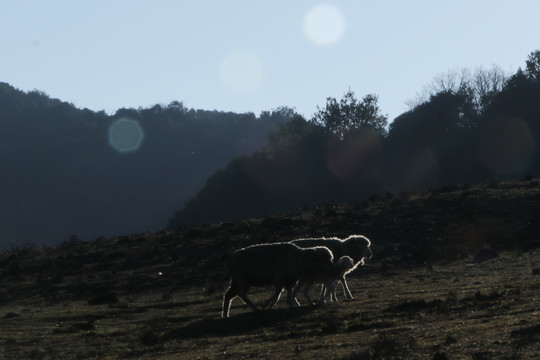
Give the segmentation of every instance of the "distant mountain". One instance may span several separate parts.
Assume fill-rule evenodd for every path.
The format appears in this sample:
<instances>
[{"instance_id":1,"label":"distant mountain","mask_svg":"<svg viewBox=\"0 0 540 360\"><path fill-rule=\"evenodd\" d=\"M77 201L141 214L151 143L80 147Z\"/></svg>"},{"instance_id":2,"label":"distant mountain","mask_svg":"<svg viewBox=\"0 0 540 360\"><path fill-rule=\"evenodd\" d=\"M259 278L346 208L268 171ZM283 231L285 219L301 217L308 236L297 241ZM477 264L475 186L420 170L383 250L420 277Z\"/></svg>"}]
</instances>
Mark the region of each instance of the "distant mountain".
<instances>
[{"instance_id":1,"label":"distant mountain","mask_svg":"<svg viewBox=\"0 0 540 360\"><path fill-rule=\"evenodd\" d=\"M227 112L188 109L179 102L138 109L119 109L114 115L77 108L73 105L50 97L39 91L22 92L6 83L0 83L0 250L27 243L54 245L73 237L89 240L99 237L146 231L166 226L169 217L202 187L207 177L238 156L251 153L265 145L269 133L277 128L278 124L289 121L295 112L288 108L281 108L256 115L252 113L239 114Z\"/></svg>"}]
</instances>

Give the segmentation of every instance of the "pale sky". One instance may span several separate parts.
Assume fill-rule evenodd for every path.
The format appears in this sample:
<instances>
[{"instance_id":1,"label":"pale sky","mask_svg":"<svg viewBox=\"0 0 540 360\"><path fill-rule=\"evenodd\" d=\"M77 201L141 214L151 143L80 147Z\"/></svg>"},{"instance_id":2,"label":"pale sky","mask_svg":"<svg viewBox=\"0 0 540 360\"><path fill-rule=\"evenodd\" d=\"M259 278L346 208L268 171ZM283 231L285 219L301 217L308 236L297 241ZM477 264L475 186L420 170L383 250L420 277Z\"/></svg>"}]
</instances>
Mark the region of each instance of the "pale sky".
<instances>
[{"instance_id":1,"label":"pale sky","mask_svg":"<svg viewBox=\"0 0 540 360\"><path fill-rule=\"evenodd\" d=\"M0 80L24 91L36 89L82 108L111 113L122 107L147 107L179 100L188 108L256 113L282 106L292 107L309 119L319 106L324 107L328 95L339 99L350 88L359 98L369 93L377 93L382 111L391 120L407 109L406 102L414 97L435 77L450 70L488 68L495 64L509 74L524 66L529 53L540 48L540 0L468 0L352 1L234 0L220 1L66 0L0 0Z\"/></svg>"}]
</instances>

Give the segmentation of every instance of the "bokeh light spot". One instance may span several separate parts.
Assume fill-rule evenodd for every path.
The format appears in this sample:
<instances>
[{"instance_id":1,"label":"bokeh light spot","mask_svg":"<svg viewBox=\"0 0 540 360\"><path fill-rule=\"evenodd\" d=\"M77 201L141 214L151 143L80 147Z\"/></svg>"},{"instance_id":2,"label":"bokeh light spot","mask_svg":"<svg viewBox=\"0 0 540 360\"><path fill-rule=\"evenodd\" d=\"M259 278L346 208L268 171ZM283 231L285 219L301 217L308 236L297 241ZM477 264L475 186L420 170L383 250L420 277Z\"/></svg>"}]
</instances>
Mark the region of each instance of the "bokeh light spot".
<instances>
[{"instance_id":1,"label":"bokeh light spot","mask_svg":"<svg viewBox=\"0 0 540 360\"><path fill-rule=\"evenodd\" d=\"M232 53L225 57L221 64L221 80L225 86L234 92L239 93L247 93L256 90L260 85L264 76L264 65L258 56L254 53L249 51L240 50Z\"/></svg>"},{"instance_id":2,"label":"bokeh light spot","mask_svg":"<svg viewBox=\"0 0 540 360\"><path fill-rule=\"evenodd\" d=\"M501 118L493 119L488 126L484 129L479 141L479 148L478 157L489 169L497 175L514 175L528 172L536 147L535 141L527 124L521 120L516 118L502 117Z\"/></svg>"},{"instance_id":3,"label":"bokeh light spot","mask_svg":"<svg viewBox=\"0 0 540 360\"><path fill-rule=\"evenodd\" d=\"M137 150L140 146L144 138L144 133L141 127L137 121L132 119L122 118L115 121L109 128L109 143L113 148L122 153L131 152Z\"/></svg>"},{"instance_id":4,"label":"bokeh light spot","mask_svg":"<svg viewBox=\"0 0 540 360\"><path fill-rule=\"evenodd\" d=\"M304 32L307 38L316 45L325 46L333 44L340 40L344 32L346 26L346 22L340 9L334 6L321 4L314 7L307 13L304 19Z\"/></svg>"},{"instance_id":5,"label":"bokeh light spot","mask_svg":"<svg viewBox=\"0 0 540 360\"><path fill-rule=\"evenodd\" d=\"M341 140L338 134L330 140L327 145L327 167L329 172L344 182L350 183L366 181L373 181L378 175L380 169L382 154L382 144L380 139L373 129L360 129L352 136L345 140Z\"/></svg>"}]
</instances>

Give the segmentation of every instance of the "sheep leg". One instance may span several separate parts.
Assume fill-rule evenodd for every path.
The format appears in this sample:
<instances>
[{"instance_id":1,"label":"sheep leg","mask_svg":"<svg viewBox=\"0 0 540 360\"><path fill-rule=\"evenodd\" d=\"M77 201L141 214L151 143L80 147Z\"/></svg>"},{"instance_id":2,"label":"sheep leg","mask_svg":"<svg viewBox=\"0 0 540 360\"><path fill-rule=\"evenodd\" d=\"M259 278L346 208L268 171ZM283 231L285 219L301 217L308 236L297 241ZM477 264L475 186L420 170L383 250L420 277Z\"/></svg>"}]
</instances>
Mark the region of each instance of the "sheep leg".
<instances>
[{"instance_id":1,"label":"sheep leg","mask_svg":"<svg viewBox=\"0 0 540 360\"><path fill-rule=\"evenodd\" d=\"M330 290L329 291L330 301L333 302L338 302L338 301L335 289L334 281L331 281L329 287Z\"/></svg>"},{"instance_id":2,"label":"sheep leg","mask_svg":"<svg viewBox=\"0 0 540 360\"><path fill-rule=\"evenodd\" d=\"M323 283L320 297L319 302L326 302L327 298L330 302L337 301L337 299L335 295L335 288L333 284L333 281L329 280L328 280Z\"/></svg>"},{"instance_id":3,"label":"sheep leg","mask_svg":"<svg viewBox=\"0 0 540 360\"><path fill-rule=\"evenodd\" d=\"M344 275L339 279L342 284L342 285L344 289L345 294L348 299L353 299L353 297L348 286ZM337 299L336 300L337 302Z\"/></svg>"},{"instance_id":4,"label":"sheep leg","mask_svg":"<svg viewBox=\"0 0 540 360\"><path fill-rule=\"evenodd\" d=\"M254 311L259 311L259 310L255 305L247 296L245 293L240 293L242 294L238 294L238 295L244 302L245 303L251 307Z\"/></svg>"},{"instance_id":5,"label":"sheep leg","mask_svg":"<svg viewBox=\"0 0 540 360\"><path fill-rule=\"evenodd\" d=\"M237 289L238 285L235 283L231 283L224 296L223 304L222 317L229 317L231 304L235 296L236 298L237 293Z\"/></svg>"},{"instance_id":6,"label":"sheep leg","mask_svg":"<svg viewBox=\"0 0 540 360\"><path fill-rule=\"evenodd\" d=\"M318 304L320 304L326 301L326 299L328 296L327 287L326 282L323 282L320 293Z\"/></svg>"},{"instance_id":7,"label":"sheep leg","mask_svg":"<svg viewBox=\"0 0 540 360\"><path fill-rule=\"evenodd\" d=\"M293 288L293 294L294 300L296 305L300 307L301 306L297 299L297 293L305 286L305 282L301 280L300 280L297 285Z\"/></svg>"},{"instance_id":8,"label":"sheep leg","mask_svg":"<svg viewBox=\"0 0 540 360\"><path fill-rule=\"evenodd\" d=\"M338 302L335 289L334 280L330 280L327 284L327 288L328 292L327 297L330 297L330 301L334 302Z\"/></svg>"},{"instance_id":9,"label":"sheep leg","mask_svg":"<svg viewBox=\"0 0 540 360\"><path fill-rule=\"evenodd\" d=\"M273 308L279 299L281 294L283 290L283 287L279 286L280 287L276 286L274 294L262 305L263 310L264 309L268 306L270 306L270 308Z\"/></svg>"},{"instance_id":10,"label":"sheep leg","mask_svg":"<svg viewBox=\"0 0 540 360\"><path fill-rule=\"evenodd\" d=\"M304 283L301 279L293 289L293 296L297 297L296 296L300 289L304 286Z\"/></svg>"},{"instance_id":11,"label":"sheep leg","mask_svg":"<svg viewBox=\"0 0 540 360\"><path fill-rule=\"evenodd\" d=\"M310 282L306 283L303 289L303 293L306 299L311 306L315 305L309 294L309 292L313 286L314 284L313 282Z\"/></svg>"},{"instance_id":12,"label":"sheep leg","mask_svg":"<svg viewBox=\"0 0 540 360\"><path fill-rule=\"evenodd\" d=\"M233 296L231 289L231 287L229 287L224 296L223 304L222 317L229 317L230 309L232 300L236 295L234 294Z\"/></svg>"},{"instance_id":13,"label":"sheep leg","mask_svg":"<svg viewBox=\"0 0 540 360\"><path fill-rule=\"evenodd\" d=\"M297 299L295 294L294 296L293 294L293 301L295 306L301 307L301 305Z\"/></svg>"},{"instance_id":14,"label":"sheep leg","mask_svg":"<svg viewBox=\"0 0 540 360\"><path fill-rule=\"evenodd\" d=\"M335 288L333 282L333 280L327 280L323 283L322 287L320 297L318 301L318 305L324 303L326 299L330 297L330 301L333 301L335 296ZM337 301L337 299L334 300Z\"/></svg>"},{"instance_id":15,"label":"sheep leg","mask_svg":"<svg viewBox=\"0 0 540 360\"><path fill-rule=\"evenodd\" d=\"M230 313L230 308L233 300L237 295L248 305L255 311L259 310L247 296L246 293L249 288L243 289L242 288L243 292L239 290L239 285L236 283L231 283L230 287L229 287L224 296L223 304L222 317L229 317Z\"/></svg>"},{"instance_id":16,"label":"sheep leg","mask_svg":"<svg viewBox=\"0 0 540 360\"><path fill-rule=\"evenodd\" d=\"M292 310L295 306L295 304L298 305L300 305L293 294L293 289L294 285L295 284L291 285L286 288L287 290L287 298L290 310L291 308Z\"/></svg>"},{"instance_id":17,"label":"sheep leg","mask_svg":"<svg viewBox=\"0 0 540 360\"><path fill-rule=\"evenodd\" d=\"M333 301L328 297L331 297L331 281L329 280L325 280L327 281L324 281L321 287L321 290L319 300L319 304L325 303L327 299L330 301Z\"/></svg>"}]
</instances>

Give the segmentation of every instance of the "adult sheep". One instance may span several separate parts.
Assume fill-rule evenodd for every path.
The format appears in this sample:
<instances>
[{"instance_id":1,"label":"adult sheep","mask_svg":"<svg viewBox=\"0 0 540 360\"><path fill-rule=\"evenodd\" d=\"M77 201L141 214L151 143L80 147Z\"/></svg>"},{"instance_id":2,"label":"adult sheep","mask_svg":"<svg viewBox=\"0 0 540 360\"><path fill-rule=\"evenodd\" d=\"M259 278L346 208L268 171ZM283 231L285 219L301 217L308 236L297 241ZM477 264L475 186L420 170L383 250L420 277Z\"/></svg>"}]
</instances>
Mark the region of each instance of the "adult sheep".
<instances>
[{"instance_id":1,"label":"adult sheep","mask_svg":"<svg viewBox=\"0 0 540 360\"><path fill-rule=\"evenodd\" d=\"M348 286L345 278L346 274L352 271L359 265L364 265L364 258L372 258L372 252L370 248L371 242L368 238L362 235L351 235L346 238L342 239L335 237L327 238L323 237L317 238L307 238L297 239L290 242L291 243L304 248L304 247L323 246L331 250L335 258L339 259L345 256L349 256L354 262L355 266L342 274L342 276L338 279L342 284L345 294L348 299L353 299L353 297ZM329 289L322 288L321 298L328 289L331 300L337 300L333 286Z\"/></svg>"},{"instance_id":2,"label":"adult sheep","mask_svg":"<svg viewBox=\"0 0 540 360\"><path fill-rule=\"evenodd\" d=\"M312 271L331 272L334 268L332 252L324 247L309 247L303 248L291 243L273 243L253 245L236 251L230 256L226 266L227 273L231 279L230 285L224 295L222 316L228 318L232 301L237 295L254 310L258 310L254 303L248 298L247 293L251 286L274 285L275 292L263 307L268 305L273 306L278 300L283 289L287 290L288 307L293 308L296 302L292 291L298 280L305 277Z\"/></svg>"}]
</instances>

